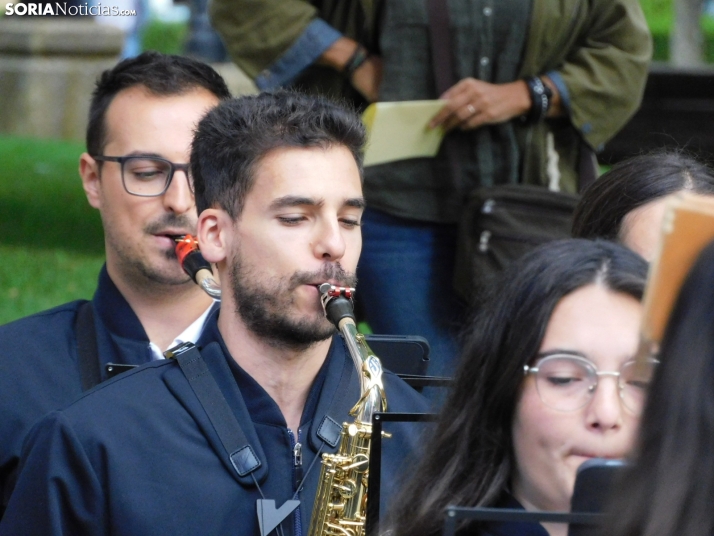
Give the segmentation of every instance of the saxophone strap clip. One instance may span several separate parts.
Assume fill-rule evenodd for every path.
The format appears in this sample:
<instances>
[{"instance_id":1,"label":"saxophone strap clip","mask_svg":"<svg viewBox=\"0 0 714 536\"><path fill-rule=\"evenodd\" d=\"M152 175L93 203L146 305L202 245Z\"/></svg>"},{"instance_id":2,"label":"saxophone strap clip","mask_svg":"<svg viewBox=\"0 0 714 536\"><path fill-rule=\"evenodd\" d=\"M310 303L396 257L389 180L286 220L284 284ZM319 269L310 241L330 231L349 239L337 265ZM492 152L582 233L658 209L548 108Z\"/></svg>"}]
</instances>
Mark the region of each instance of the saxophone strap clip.
<instances>
[{"instance_id":1,"label":"saxophone strap clip","mask_svg":"<svg viewBox=\"0 0 714 536\"><path fill-rule=\"evenodd\" d=\"M370 395L375 388L382 402L382 407L385 411L387 406L386 396L382 380L383 369L379 360L376 356L370 355L362 364L362 372L367 379L366 389L360 398L350 411L349 414L354 417L358 412L359 408Z\"/></svg>"}]
</instances>

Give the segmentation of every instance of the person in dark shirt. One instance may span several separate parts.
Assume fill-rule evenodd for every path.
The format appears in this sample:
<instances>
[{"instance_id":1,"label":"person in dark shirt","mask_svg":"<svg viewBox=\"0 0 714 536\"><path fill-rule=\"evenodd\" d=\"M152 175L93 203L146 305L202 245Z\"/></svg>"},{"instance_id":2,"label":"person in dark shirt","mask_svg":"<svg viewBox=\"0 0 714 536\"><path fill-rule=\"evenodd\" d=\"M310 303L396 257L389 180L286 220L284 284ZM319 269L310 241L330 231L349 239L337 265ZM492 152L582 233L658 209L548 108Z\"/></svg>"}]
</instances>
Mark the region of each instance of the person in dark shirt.
<instances>
[{"instance_id":1,"label":"person in dark shirt","mask_svg":"<svg viewBox=\"0 0 714 536\"><path fill-rule=\"evenodd\" d=\"M68 405L86 389L107 378L106 364L137 365L162 357L162 352L179 342L196 341L214 302L185 275L177 261L171 236L195 231L197 215L187 167L192 133L204 113L230 95L222 78L209 66L188 58L147 53L120 63L99 77L92 99L87 130L87 151L79 157L79 171L89 204L100 211L104 228L106 259L93 300L79 300L0 326L0 518L13 488L22 441L33 423L50 411Z\"/></svg>"}]
</instances>

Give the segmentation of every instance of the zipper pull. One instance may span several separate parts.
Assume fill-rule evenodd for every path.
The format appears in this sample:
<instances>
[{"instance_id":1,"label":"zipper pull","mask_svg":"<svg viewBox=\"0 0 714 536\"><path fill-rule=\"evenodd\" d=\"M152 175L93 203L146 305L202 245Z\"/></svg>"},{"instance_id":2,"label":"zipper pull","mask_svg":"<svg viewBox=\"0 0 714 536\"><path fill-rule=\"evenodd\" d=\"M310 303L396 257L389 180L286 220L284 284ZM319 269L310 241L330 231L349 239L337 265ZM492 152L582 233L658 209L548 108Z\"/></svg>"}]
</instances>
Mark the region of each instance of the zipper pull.
<instances>
[{"instance_id":1,"label":"zipper pull","mask_svg":"<svg viewBox=\"0 0 714 536\"><path fill-rule=\"evenodd\" d=\"M478 249L480 253L486 253L489 249L489 243L491 236L491 232L485 229L480 235L479 240L479 244Z\"/></svg>"},{"instance_id":2,"label":"zipper pull","mask_svg":"<svg viewBox=\"0 0 714 536\"><path fill-rule=\"evenodd\" d=\"M303 478L302 457L302 447L300 442L296 442L293 448L293 454L295 482L295 489L298 489L300 486Z\"/></svg>"},{"instance_id":3,"label":"zipper pull","mask_svg":"<svg viewBox=\"0 0 714 536\"><path fill-rule=\"evenodd\" d=\"M297 467L302 466L302 450L301 443L297 442L293 448L294 461L294 465Z\"/></svg>"}]
</instances>

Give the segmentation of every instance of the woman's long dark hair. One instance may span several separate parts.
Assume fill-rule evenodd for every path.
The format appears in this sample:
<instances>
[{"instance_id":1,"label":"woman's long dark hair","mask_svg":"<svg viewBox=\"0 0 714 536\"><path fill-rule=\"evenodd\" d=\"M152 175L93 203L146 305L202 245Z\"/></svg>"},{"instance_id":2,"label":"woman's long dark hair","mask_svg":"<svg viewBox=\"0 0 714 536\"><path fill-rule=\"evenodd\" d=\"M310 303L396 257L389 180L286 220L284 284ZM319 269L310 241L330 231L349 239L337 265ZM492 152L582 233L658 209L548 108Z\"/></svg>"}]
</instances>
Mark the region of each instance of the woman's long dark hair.
<instances>
[{"instance_id":1,"label":"woman's long dark hair","mask_svg":"<svg viewBox=\"0 0 714 536\"><path fill-rule=\"evenodd\" d=\"M714 242L703 251L684 284L674 308L663 339L659 366L650 388L651 394L641 420L638 442L634 453L635 463L616 487L617 493L613 499L612 524L604 534L615 536L711 536L714 532L714 400Z\"/></svg>"},{"instance_id":2,"label":"woman's long dark hair","mask_svg":"<svg viewBox=\"0 0 714 536\"><path fill-rule=\"evenodd\" d=\"M536 356L553 310L562 297L593 282L641 300L648 266L638 255L615 243L572 239L549 243L529 253L506 270L479 307L478 314L465 336L465 343L455 381L423 458L413 472L414 476L404 487L391 517L390 527L394 536L441 535L445 510L446 505L479 506L493 505L507 487L511 475L512 423L523 376L523 366Z\"/></svg>"},{"instance_id":3,"label":"woman's long dark hair","mask_svg":"<svg viewBox=\"0 0 714 536\"><path fill-rule=\"evenodd\" d=\"M683 190L687 190L702 194L714 194L714 174L706 165L680 151L664 150L631 158L618 163L605 173L586 190L576 208L573 219L572 236L578 238L620 240L623 220L629 212L652 201Z\"/></svg>"}]
</instances>

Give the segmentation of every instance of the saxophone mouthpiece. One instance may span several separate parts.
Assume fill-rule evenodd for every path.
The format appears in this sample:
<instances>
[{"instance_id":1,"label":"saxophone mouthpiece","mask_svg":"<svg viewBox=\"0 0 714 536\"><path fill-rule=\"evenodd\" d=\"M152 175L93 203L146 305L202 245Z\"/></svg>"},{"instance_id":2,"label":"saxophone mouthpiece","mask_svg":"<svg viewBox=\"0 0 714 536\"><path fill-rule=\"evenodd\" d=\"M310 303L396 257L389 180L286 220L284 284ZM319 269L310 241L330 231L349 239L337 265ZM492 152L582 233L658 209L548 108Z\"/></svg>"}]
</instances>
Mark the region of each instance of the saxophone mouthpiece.
<instances>
[{"instance_id":1,"label":"saxophone mouthpiece","mask_svg":"<svg viewBox=\"0 0 714 536\"><path fill-rule=\"evenodd\" d=\"M348 287L338 287L328 282L319 285L318 288L321 294L321 301L325 315L338 329L340 321L344 318L349 318L355 323L354 311L352 299L355 289Z\"/></svg>"},{"instance_id":2,"label":"saxophone mouthpiece","mask_svg":"<svg viewBox=\"0 0 714 536\"><path fill-rule=\"evenodd\" d=\"M326 282L319 285L318 288L322 296L333 297L331 298L343 297L348 299L352 299L355 289L350 287L340 287L333 285L328 282Z\"/></svg>"},{"instance_id":3,"label":"saxophone mouthpiece","mask_svg":"<svg viewBox=\"0 0 714 536\"><path fill-rule=\"evenodd\" d=\"M213 278L213 274L210 263L206 261L200 251L197 239L191 235L177 235L173 237L176 242L175 252L180 265L189 277L195 282L208 294L215 299L221 299L221 294L220 287Z\"/></svg>"}]
</instances>

